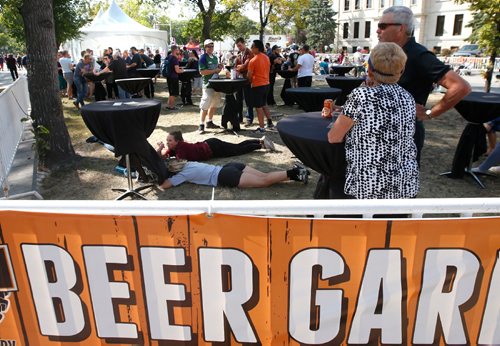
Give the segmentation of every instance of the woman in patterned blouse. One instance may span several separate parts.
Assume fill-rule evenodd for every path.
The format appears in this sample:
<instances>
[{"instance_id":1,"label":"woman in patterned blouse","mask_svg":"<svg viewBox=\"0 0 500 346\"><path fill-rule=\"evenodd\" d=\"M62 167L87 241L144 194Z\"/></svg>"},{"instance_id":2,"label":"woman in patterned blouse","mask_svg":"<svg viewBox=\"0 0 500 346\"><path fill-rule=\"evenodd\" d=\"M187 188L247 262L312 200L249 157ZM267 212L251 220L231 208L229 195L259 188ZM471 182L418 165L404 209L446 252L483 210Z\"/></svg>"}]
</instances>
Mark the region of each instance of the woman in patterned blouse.
<instances>
[{"instance_id":1,"label":"woman in patterned blouse","mask_svg":"<svg viewBox=\"0 0 500 346\"><path fill-rule=\"evenodd\" d=\"M400 47L393 43L379 43L372 51L370 55L367 86L358 87L350 94L341 114L328 134L329 143L339 143L345 141L345 146L347 166L344 193L358 199L383 199L412 198L416 196L419 188L419 175L416 157L416 147L413 140L415 130L416 108L414 99L409 93L397 84L406 64L406 55Z\"/></svg>"}]
</instances>

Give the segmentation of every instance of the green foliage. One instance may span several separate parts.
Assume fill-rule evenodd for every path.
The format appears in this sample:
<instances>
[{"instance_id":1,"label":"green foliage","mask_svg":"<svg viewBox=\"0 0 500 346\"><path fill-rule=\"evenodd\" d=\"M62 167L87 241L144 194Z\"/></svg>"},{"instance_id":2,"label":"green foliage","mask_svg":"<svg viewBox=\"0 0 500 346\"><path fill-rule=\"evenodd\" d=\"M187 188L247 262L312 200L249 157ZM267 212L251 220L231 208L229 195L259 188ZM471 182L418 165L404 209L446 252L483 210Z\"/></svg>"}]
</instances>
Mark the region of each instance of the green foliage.
<instances>
[{"instance_id":1,"label":"green foliage","mask_svg":"<svg viewBox=\"0 0 500 346\"><path fill-rule=\"evenodd\" d=\"M13 37L10 34L4 26L0 24L0 52L7 52L17 54L24 53L26 49L24 43L17 40Z\"/></svg>"},{"instance_id":2,"label":"green foliage","mask_svg":"<svg viewBox=\"0 0 500 346\"><path fill-rule=\"evenodd\" d=\"M333 10L332 4L330 0L310 0L310 7L304 11L304 21L306 25L307 39L307 43L312 47L316 46L322 50L324 46L333 43L335 38L336 24L334 17L336 13Z\"/></svg>"},{"instance_id":3,"label":"green foliage","mask_svg":"<svg viewBox=\"0 0 500 346\"><path fill-rule=\"evenodd\" d=\"M79 37L79 29L89 21L89 12L87 2L83 0L54 0L53 5L56 39L58 45L68 40ZM0 16L0 23L8 30L9 36L13 37L18 43L25 43L24 26L18 7L22 0L12 1L0 0L1 15Z\"/></svg>"},{"instance_id":4,"label":"green foliage","mask_svg":"<svg viewBox=\"0 0 500 346\"><path fill-rule=\"evenodd\" d=\"M226 35L235 41L237 38L242 37L248 39L250 35L255 34L258 30L257 23L251 20L247 17L243 15L239 12L233 12L230 16L230 21L231 25L228 25Z\"/></svg>"},{"instance_id":5,"label":"green foliage","mask_svg":"<svg viewBox=\"0 0 500 346\"><path fill-rule=\"evenodd\" d=\"M230 22L232 11L219 11L217 10L213 12L211 23L210 38L213 40L221 40L230 32L234 29L233 23ZM201 12L193 19L188 21L188 24L185 28L183 32L183 37L193 38L198 39L202 37L203 21L203 16Z\"/></svg>"}]
</instances>

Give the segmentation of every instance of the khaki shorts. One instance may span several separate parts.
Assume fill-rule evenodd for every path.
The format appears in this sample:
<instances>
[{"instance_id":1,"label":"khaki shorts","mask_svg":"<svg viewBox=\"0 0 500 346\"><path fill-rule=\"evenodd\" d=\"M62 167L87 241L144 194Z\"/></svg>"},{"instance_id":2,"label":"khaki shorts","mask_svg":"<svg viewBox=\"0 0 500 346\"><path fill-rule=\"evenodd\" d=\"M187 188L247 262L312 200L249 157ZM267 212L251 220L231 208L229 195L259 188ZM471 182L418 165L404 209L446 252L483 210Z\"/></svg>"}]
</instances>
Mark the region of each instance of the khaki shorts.
<instances>
[{"instance_id":1,"label":"khaki shorts","mask_svg":"<svg viewBox=\"0 0 500 346\"><path fill-rule=\"evenodd\" d=\"M200 109L204 110L208 110L209 108L216 107L216 108L220 106L221 96L220 92L215 92L214 89L203 86L202 91L202 97L200 103Z\"/></svg>"}]
</instances>

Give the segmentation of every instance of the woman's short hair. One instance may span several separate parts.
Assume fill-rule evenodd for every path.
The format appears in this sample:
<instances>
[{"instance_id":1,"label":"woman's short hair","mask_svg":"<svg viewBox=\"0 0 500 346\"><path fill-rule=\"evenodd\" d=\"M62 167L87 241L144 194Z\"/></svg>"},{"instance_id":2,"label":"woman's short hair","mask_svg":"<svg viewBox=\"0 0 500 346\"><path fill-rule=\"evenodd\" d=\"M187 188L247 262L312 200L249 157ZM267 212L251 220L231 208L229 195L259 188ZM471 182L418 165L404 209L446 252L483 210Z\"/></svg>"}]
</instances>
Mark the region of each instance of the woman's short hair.
<instances>
[{"instance_id":1,"label":"woman's short hair","mask_svg":"<svg viewBox=\"0 0 500 346\"><path fill-rule=\"evenodd\" d=\"M173 132L169 132L169 135L173 136L174 138L177 142L182 141L184 141L182 134L182 132L180 131L171 131Z\"/></svg>"},{"instance_id":2,"label":"woman's short hair","mask_svg":"<svg viewBox=\"0 0 500 346\"><path fill-rule=\"evenodd\" d=\"M401 47L394 43L389 42L378 43L371 51L369 61L369 67L373 73L375 80L380 83L391 84L398 82L403 72L406 63L407 57Z\"/></svg>"},{"instance_id":3,"label":"woman's short hair","mask_svg":"<svg viewBox=\"0 0 500 346\"><path fill-rule=\"evenodd\" d=\"M262 41L260 40L254 40L253 42L253 46L259 50L260 52L264 52L264 45Z\"/></svg>"},{"instance_id":4,"label":"woman's short hair","mask_svg":"<svg viewBox=\"0 0 500 346\"><path fill-rule=\"evenodd\" d=\"M187 162L187 160L172 158L167 161L167 169L170 173L174 173L174 174L179 172L183 169Z\"/></svg>"}]
</instances>

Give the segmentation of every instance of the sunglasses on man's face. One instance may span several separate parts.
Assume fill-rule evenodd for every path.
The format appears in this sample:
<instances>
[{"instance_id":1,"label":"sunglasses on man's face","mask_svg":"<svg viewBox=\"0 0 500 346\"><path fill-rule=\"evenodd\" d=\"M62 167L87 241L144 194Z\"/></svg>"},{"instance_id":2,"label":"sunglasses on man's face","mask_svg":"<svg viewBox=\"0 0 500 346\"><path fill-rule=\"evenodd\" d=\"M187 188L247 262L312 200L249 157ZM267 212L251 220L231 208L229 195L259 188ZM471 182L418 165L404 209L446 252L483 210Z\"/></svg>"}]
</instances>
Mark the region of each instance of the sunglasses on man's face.
<instances>
[{"instance_id":1,"label":"sunglasses on man's face","mask_svg":"<svg viewBox=\"0 0 500 346\"><path fill-rule=\"evenodd\" d=\"M214 45L207 45L206 48L214 48Z\"/></svg>"},{"instance_id":2,"label":"sunglasses on man's face","mask_svg":"<svg viewBox=\"0 0 500 346\"><path fill-rule=\"evenodd\" d=\"M378 28L382 30L385 30L387 27L392 26L400 26L403 24L399 23L378 23Z\"/></svg>"}]
</instances>

